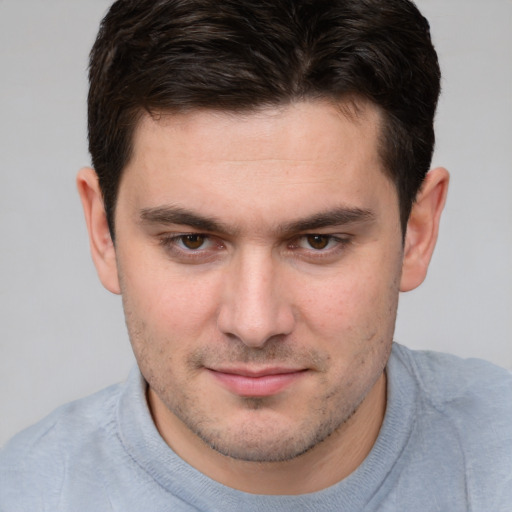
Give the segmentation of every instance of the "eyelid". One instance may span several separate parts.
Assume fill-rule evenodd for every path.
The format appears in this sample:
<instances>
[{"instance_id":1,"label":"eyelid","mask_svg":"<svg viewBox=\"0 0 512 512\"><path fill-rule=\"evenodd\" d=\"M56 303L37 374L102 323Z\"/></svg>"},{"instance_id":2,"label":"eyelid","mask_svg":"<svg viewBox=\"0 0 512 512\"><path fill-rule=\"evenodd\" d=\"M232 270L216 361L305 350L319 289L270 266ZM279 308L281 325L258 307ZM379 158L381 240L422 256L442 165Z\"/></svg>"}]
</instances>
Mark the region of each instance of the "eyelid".
<instances>
[{"instance_id":1,"label":"eyelid","mask_svg":"<svg viewBox=\"0 0 512 512\"><path fill-rule=\"evenodd\" d=\"M166 245L175 244L184 238L188 236L192 236L203 237L206 243L212 243L216 237L206 233L190 231L191 232L183 232L167 233L159 235L158 238L162 245ZM196 251L191 249L187 249L191 251ZM183 250L187 250L185 247Z\"/></svg>"},{"instance_id":2,"label":"eyelid","mask_svg":"<svg viewBox=\"0 0 512 512\"><path fill-rule=\"evenodd\" d=\"M312 263L332 263L339 260L349 248L353 240L352 236L345 234L315 233L306 233L292 238L288 247L288 249L294 258ZM309 236L321 236L329 238L329 246L323 249L317 249L304 247L298 244Z\"/></svg>"},{"instance_id":3,"label":"eyelid","mask_svg":"<svg viewBox=\"0 0 512 512\"><path fill-rule=\"evenodd\" d=\"M305 241L309 247L305 247L305 249L311 250L315 252L320 252L329 250L334 245L342 244L346 242L346 239L340 237L336 235L327 234L321 233L309 233L298 237L298 241ZM317 248L313 247L308 239L314 237L327 239L327 243L326 247L321 248Z\"/></svg>"},{"instance_id":4,"label":"eyelid","mask_svg":"<svg viewBox=\"0 0 512 512\"><path fill-rule=\"evenodd\" d=\"M347 234L336 234L317 232L312 232L310 233L306 233L295 236L290 239L291 244L292 243L305 240L309 237L324 237L329 239L329 242L333 242L341 244L345 244L351 240L352 236ZM316 251L320 251L318 248ZM316 249L311 248L312 250Z\"/></svg>"},{"instance_id":5,"label":"eyelid","mask_svg":"<svg viewBox=\"0 0 512 512\"><path fill-rule=\"evenodd\" d=\"M161 234L158 238L159 244L171 259L175 259L187 263L199 263L207 262L216 258L218 251L222 250L225 246L220 239L211 235L200 232L188 231L190 232L178 232ZM185 236L200 236L204 237L206 243L206 247L201 247L197 249L189 249L179 245L179 241Z\"/></svg>"},{"instance_id":6,"label":"eyelid","mask_svg":"<svg viewBox=\"0 0 512 512\"><path fill-rule=\"evenodd\" d=\"M158 236L159 244L167 254L169 258L186 263L207 263L218 259L226 247L226 242L220 237L202 232L186 231L180 232L164 233ZM348 234L338 234L311 232L293 236L285 242L285 251L291 257L319 263L323 262L327 263L335 261L346 251L352 242L353 236ZM179 245L179 241L185 236L200 236L205 238L205 246L193 250ZM327 246L319 249L304 246L304 239L314 236L324 237L329 239Z\"/></svg>"}]
</instances>

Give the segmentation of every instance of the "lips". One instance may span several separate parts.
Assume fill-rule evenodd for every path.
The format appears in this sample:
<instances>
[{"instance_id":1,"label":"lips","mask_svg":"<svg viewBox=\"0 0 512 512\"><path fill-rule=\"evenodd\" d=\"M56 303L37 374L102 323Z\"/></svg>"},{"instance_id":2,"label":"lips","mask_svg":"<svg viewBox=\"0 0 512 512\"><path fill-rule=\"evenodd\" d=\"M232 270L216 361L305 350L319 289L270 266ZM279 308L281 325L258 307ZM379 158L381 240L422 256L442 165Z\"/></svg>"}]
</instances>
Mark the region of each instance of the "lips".
<instances>
[{"instance_id":1,"label":"lips","mask_svg":"<svg viewBox=\"0 0 512 512\"><path fill-rule=\"evenodd\" d=\"M236 368L222 369L207 369L214 379L230 392L242 397L266 397L276 395L283 391L303 377L307 371L303 369L296 369L272 367L263 369Z\"/></svg>"}]
</instances>

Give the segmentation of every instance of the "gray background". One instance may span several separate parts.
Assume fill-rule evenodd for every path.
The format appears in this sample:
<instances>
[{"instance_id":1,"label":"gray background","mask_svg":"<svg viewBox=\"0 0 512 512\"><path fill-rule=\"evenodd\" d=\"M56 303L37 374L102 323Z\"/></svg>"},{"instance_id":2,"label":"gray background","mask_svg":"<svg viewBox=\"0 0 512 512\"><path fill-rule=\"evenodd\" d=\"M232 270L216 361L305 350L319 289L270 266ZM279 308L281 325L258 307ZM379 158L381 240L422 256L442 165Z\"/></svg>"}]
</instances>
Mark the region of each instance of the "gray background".
<instances>
[{"instance_id":1,"label":"gray background","mask_svg":"<svg viewBox=\"0 0 512 512\"><path fill-rule=\"evenodd\" d=\"M90 260L85 226L74 182L77 169L90 163L86 148L86 58L101 18L111 0L0 0L0 234L1 238L0 295L0 445L16 431L42 417L58 405L124 379L133 361L125 329L120 300L102 289ZM465 356L482 357L512 369L512 269L512 1L506 0L423 0L416 2L430 20L444 75L442 96L437 121L438 144L433 164L447 166L453 177L437 250L427 281L420 289L401 296L396 340L413 347L441 350Z\"/></svg>"}]
</instances>

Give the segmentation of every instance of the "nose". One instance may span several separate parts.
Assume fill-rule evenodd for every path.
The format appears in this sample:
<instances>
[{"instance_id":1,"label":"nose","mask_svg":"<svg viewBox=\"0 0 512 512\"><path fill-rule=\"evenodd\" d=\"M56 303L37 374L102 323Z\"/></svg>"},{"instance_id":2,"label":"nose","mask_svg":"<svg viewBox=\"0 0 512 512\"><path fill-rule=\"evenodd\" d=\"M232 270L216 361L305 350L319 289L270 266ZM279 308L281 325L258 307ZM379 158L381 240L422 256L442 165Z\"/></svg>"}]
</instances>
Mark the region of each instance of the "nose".
<instances>
[{"instance_id":1,"label":"nose","mask_svg":"<svg viewBox=\"0 0 512 512\"><path fill-rule=\"evenodd\" d=\"M288 294L284 285L278 262L274 261L272 255L262 248L247 250L235 259L226 271L223 287L223 298L218 315L218 327L224 334L236 337L247 346L254 348L261 348L269 339L290 334L293 330L295 323L293 307L290 301L286 298Z\"/></svg>"}]
</instances>

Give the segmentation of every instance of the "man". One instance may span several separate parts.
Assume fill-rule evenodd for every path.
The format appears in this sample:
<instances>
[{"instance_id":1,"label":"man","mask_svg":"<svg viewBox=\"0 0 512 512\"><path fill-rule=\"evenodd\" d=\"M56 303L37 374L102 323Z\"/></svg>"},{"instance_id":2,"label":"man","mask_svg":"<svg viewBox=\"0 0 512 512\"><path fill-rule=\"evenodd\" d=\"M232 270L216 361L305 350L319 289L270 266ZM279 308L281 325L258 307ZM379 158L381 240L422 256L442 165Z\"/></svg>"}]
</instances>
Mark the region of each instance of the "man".
<instances>
[{"instance_id":1,"label":"man","mask_svg":"<svg viewBox=\"0 0 512 512\"><path fill-rule=\"evenodd\" d=\"M0 458L0 504L3 510L347 510L506 511L512 506L512 379L509 373L480 361L465 362L442 354L415 353L392 343L399 291L413 290L423 281L434 247L449 179L444 168L429 170L434 141L433 123L441 75L425 18L406 0L299 1L119 0L106 15L90 57L89 142L94 168L80 171L77 181L88 227L92 254L101 282L110 291L122 295L128 331L138 365L126 383L64 407L12 440Z\"/></svg>"}]
</instances>

